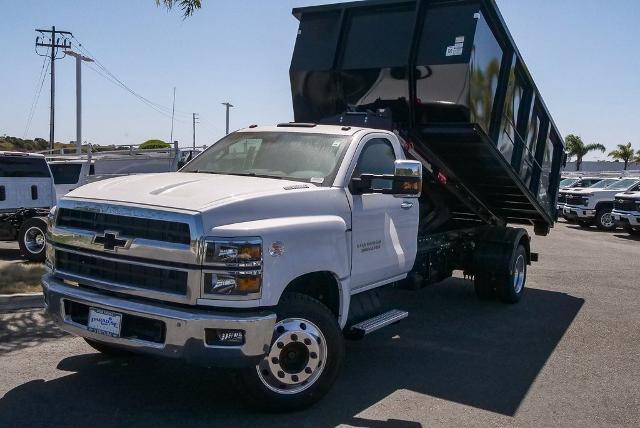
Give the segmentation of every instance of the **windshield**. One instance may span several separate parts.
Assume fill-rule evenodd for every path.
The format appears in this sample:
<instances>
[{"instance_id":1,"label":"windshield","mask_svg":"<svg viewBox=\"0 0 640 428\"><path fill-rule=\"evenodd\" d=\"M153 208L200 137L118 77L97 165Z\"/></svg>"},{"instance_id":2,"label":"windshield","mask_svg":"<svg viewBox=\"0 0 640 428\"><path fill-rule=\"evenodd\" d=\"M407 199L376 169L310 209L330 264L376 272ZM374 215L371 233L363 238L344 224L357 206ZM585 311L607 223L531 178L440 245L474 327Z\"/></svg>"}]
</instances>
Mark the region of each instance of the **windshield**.
<instances>
[{"instance_id":1,"label":"windshield","mask_svg":"<svg viewBox=\"0 0 640 428\"><path fill-rule=\"evenodd\" d=\"M229 135L215 144L181 169L181 172L191 172L281 178L330 186L350 140L347 136L291 132L237 132Z\"/></svg>"},{"instance_id":2,"label":"windshield","mask_svg":"<svg viewBox=\"0 0 640 428\"><path fill-rule=\"evenodd\" d=\"M574 184L578 181L578 179L572 178L567 178L560 181L560 187L568 187Z\"/></svg>"},{"instance_id":3,"label":"windshield","mask_svg":"<svg viewBox=\"0 0 640 428\"><path fill-rule=\"evenodd\" d=\"M605 188L619 181L618 179L605 179L603 180L598 182L588 187L593 188Z\"/></svg>"},{"instance_id":4,"label":"windshield","mask_svg":"<svg viewBox=\"0 0 640 428\"><path fill-rule=\"evenodd\" d=\"M606 188L608 190L625 190L637 183L638 183L638 179L623 179L613 184Z\"/></svg>"},{"instance_id":5,"label":"windshield","mask_svg":"<svg viewBox=\"0 0 640 428\"><path fill-rule=\"evenodd\" d=\"M51 164L49 165L54 178L54 184L75 184L79 181L79 177L82 165L77 163L71 163L67 164L61 163L63 164Z\"/></svg>"}]
</instances>

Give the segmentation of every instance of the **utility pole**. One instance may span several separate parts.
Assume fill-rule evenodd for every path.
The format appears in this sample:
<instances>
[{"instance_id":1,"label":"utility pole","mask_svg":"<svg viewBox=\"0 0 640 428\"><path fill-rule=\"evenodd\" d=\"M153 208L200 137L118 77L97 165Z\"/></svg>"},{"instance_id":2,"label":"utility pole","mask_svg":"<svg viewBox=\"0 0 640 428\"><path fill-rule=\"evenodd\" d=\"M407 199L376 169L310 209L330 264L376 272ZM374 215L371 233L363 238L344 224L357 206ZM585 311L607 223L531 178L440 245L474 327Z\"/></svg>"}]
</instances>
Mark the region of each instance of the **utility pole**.
<instances>
[{"instance_id":1,"label":"utility pole","mask_svg":"<svg viewBox=\"0 0 640 428\"><path fill-rule=\"evenodd\" d=\"M68 49L72 46L65 36L72 36L72 33L67 31L57 31L53 25L51 30L36 29L35 31L41 33L43 37L42 42L40 42L40 37L36 37L36 47L44 47L51 48L50 56L51 66L50 64L51 74L51 90L50 113L50 149L54 149L55 129L55 59L61 59L56 57L57 52L57 48ZM45 39L44 33L49 33L50 35L48 40ZM63 35L62 43L60 43L60 38L56 35Z\"/></svg>"},{"instance_id":2,"label":"utility pole","mask_svg":"<svg viewBox=\"0 0 640 428\"><path fill-rule=\"evenodd\" d=\"M221 103L226 107L226 135L230 134L229 133L229 116L230 108L234 107L233 105L228 102Z\"/></svg>"},{"instance_id":3,"label":"utility pole","mask_svg":"<svg viewBox=\"0 0 640 428\"><path fill-rule=\"evenodd\" d=\"M82 137L82 103L81 72L81 65L83 61L88 62L93 62L92 59L70 50L66 50L65 54L76 58L76 63L76 153L81 155Z\"/></svg>"},{"instance_id":4,"label":"utility pole","mask_svg":"<svg viewBox=\"0 0 640 428\"><path fill-rule=\"evenodd\" d=\"M196 123L200 123L196 121L199 119L198 114L199 113L192 113L193 121L193 149L195 152L196 144Z\"/></svg>"},{"instance_id":5,"label":"utility pole","mask_svg":"<svg viewBox=\"0 0 640 428\"><path fill-rule=\"evenodd\" d=\"M174 125L175 105L175 99L176 87L174 87L173 90L173 100L172 107L171 126L171 130L170 141L173 141Z\"/></svg>"}]
</instances>

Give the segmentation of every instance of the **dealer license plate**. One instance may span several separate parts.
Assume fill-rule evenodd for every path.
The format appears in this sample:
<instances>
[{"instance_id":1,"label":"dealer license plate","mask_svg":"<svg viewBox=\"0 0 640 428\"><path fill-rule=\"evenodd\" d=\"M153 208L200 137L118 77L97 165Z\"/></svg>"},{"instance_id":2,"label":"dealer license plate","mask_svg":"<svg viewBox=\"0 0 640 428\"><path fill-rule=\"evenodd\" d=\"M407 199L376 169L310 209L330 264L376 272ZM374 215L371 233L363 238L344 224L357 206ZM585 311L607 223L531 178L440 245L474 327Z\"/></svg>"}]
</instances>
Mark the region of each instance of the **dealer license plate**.
<instances>
[{"instance_id":1,"label":"dealer license plate","mask_svg":"<svg viewBox=\"0 0 640 428\"><path fill-rule=\"evenodd\" d=\"M89 331L113 337L120 337L122 314L117 313L97 308L89 308L89 314L87 328Z\"/></svg>"}]
</instances>

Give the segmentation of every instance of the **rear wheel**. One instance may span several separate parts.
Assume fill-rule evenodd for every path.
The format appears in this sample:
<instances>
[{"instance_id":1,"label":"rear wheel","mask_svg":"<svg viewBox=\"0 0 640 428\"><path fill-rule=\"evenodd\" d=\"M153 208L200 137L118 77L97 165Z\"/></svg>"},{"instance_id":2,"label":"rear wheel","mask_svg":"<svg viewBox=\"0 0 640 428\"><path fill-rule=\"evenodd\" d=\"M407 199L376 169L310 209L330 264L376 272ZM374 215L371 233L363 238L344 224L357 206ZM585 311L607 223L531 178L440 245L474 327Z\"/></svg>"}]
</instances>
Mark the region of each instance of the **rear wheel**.
<instances>
[{"instance_id":1,"label":"rear wheel","mask_svg":"<svg viewBox=\"0 0 640 428\"><path fill-rule=\"evenodd\" d=\"M27 260L37 262L44 262L45 258L45 235L47 226L44 220L35 217L26 220L20 227L18 235L18 241L21 252Z\"/></svg>"},{"instance_id":2,"label":"rear wheel","mask_svg":"<svg viewBox=\"0 0 640 428\"><path fill-rule=\"evenodd\" d=\"M269 411L286 411L306 408L322 398L329 390L337 377L344 353L343 337L335 316L328 308L316 299L297 293L288 293L283 296L277 309L278 317L274 330L270 349L264 359L256 366L237 372L236 383L240 393L253 406Z\"/></svg>"},{"instance_id":3,"label":"rear wheel","mask_svg":"<svg viewBox=\"0 0 640 428\"><path fill-rule=\"evenodd\" d=\"M526 281L527 267L527 252L523 245L519 245L514 252L510 264L510 269L509 274L505 277L500 279L496 284L496 291L500 300L507 303L515 303L519 301L524 291Z\"/></svg>"},{"instance_id":4,"label":"rear wheel","mask_svg":"<svg viewBox=\"0 0 640 428\"><path fill-rule=\"evenodd\" d=\"M615 222L610 209L601 209L596 212L595 223L599 230L611 230L615 229Z\"/></svg>"}]
</instances>

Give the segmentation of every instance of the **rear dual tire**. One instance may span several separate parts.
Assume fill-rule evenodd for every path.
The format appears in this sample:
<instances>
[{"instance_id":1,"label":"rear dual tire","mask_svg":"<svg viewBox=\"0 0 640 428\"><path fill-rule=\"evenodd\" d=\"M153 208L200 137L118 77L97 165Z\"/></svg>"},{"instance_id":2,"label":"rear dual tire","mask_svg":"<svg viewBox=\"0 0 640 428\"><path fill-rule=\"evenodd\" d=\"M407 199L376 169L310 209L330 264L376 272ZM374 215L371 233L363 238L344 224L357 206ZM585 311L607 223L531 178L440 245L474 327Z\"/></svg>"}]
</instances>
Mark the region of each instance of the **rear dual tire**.
<instances>
[{"instance_id":1,"label":"rear dual tire","mask_svg":"<svg viewBox=\"0 0 640 428\"><path fill-rule=\"evenodd\" d=\"M521 298L524 292L526 282L527 268L527 252L524 246L519 244L510 256L504 260L504 266L508 266L508 271L500 272L501 269L496 269L496 272L483 271L476 273L474 280L474 288L477 296L481 299L485 300L497 297L501 301L507 303L517 303Z\"/></svg>"}]
</instances>

